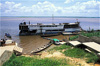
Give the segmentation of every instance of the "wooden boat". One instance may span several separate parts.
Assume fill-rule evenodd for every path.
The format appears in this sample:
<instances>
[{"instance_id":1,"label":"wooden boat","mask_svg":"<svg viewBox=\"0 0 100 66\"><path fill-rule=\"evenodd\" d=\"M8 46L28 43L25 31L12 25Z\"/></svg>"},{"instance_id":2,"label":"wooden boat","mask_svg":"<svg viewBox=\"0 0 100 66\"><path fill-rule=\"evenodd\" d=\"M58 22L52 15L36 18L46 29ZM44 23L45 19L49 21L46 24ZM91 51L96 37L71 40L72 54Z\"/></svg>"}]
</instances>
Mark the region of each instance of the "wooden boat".
<instances>
[{"instance_id":1,"label":"wooden boat","mask_svg":"<svg viewBox=\"0 0 100 66\"><path fill-rule=\"evenodd\" d=\"M31 54L37 53L42 51L46 49L47 48L52 45L52 42L49 42L49 43L41 47L36 49L36 50L31 51Z\"/></svg>"}]
</instances>

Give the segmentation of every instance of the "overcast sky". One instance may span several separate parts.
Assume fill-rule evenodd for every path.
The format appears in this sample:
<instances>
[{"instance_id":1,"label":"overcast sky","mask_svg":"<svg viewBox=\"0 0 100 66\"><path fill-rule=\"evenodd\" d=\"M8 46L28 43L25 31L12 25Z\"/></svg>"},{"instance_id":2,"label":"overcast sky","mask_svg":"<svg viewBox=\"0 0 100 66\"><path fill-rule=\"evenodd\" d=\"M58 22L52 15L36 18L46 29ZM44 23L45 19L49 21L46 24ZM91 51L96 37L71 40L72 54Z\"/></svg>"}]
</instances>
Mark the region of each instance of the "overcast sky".
<instances>
[{"instance_id":1,"label":"overcast sky","mask_svg":"<svg viewBox=\"0 0 100 66\"><path fill-rule=\"evenodd\" d=\"M1 15L0 16L52 16L53 13L54 15L55 16L82 16L86 17L84 16L89 17L100 17L100 0L1 0L0 5L0 11Z\"/></svg>"}]
</instances>

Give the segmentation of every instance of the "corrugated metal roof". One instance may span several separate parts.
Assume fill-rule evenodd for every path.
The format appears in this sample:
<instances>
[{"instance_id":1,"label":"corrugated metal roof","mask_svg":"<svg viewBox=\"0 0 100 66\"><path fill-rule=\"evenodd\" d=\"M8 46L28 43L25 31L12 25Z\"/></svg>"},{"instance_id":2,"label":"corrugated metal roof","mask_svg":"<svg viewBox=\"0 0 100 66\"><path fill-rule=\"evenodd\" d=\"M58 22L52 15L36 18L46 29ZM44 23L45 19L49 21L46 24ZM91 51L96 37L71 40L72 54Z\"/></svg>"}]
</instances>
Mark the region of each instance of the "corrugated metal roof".
<instances>
[{"instance_id":1,"label":"corrugated metal roof","mask_svg":"<svg viewBox=\"0 0 100 66\"><path fill-rule=\"evenodd\" d=\"M84 42L83 44L99 52L100 52L100 45L98 43L92 42Z\"/></svg>"},{"instance_id":2,"label":"corrugated metal roof","mask_svg":"<svg viewBox=\"0 0 100 66\"><path fill-rule=\"evenodd\" d=\"M78 41L70 41L68 42L74 46L78 46L76 45L82 44Z\"/></svg>"}]
</instances>

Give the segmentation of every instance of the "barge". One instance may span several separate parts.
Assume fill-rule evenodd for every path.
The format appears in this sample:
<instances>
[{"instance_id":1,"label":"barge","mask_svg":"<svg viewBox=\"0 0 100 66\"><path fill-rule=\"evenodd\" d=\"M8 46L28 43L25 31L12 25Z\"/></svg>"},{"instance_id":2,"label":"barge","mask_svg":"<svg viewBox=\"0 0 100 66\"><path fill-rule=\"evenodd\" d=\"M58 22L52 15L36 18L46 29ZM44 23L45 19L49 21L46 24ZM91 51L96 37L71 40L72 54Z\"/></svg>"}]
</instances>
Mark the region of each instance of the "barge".
<instances>
[{"instance_id":1,"label":"barge","mask_svg":"<svg viewBox=\"0 0 100 66\"><path fill-rule=\"evenodd\" d=\"M34 35L38 34L42 34L40 35L45 36L45 34L50 34L50 35L53 34L54 35L55 34L59 34L67 32L68 33L72 33L73 34L75 32L80 32L82 30L80 26L80 22L70 23L65 23L53 24L55 23L51 24L44 24L40 23L34 24L30 24L30 21L29 24L25 24L27 23L25 22L19 24L19 28L20 32L19 35L32 35L36 34ZM46 36L47 36L48 35L46 35Z\"/></svg>"}]
</instances>

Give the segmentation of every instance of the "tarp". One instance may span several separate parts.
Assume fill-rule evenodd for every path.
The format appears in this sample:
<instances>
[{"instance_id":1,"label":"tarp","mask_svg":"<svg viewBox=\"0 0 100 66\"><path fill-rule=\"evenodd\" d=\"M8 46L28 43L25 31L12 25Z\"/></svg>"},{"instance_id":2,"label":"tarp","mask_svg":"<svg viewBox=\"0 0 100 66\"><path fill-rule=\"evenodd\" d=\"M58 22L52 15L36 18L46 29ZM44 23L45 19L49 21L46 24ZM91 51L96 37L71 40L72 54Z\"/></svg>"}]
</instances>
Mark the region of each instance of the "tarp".
<instances>
[{"instance_id":1,"label":"tarp","mask_svg":"<svg viewBox=\"0 0 100 66\"><path fill-rule=\"evenodd\" d=\"M55 41L60 41L57 39L52 39Z\"/></svg>"}]
</instances>

